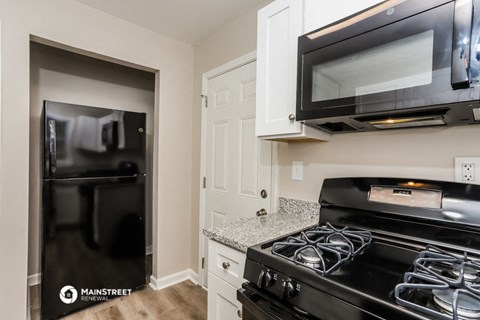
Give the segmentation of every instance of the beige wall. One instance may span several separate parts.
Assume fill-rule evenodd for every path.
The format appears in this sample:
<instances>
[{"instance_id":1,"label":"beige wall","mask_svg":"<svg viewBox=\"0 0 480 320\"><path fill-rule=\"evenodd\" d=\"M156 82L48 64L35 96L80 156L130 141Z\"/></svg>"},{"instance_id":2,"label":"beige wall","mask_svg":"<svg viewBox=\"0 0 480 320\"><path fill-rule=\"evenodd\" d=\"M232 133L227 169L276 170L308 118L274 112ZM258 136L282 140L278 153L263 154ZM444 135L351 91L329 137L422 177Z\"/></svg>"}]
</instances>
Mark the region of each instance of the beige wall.
<instances>
[{"instance_id":1,"label":"beige wall","mask_svg":"<svg viewBox=\"0 0 480 320\"><path fill-rule=\"evenodd\" d=\"M193 61L193 48L189 45L178 42L71 0L0 0L1 44L1 130L0 171L1 177L0 192L0 301L1 319L23 320L26 315L28 236L29 170L29 126L30 122L29 65L29 47L31 35L57 42L98 56L111 57L120 61L126 61L160 71L157 75L155 104L154 135L160 137L155 142L154 166L153 175L158 182L153 189L155 200L153 223L154 227L153 244L155 255L153 273L157 278L189 268L191 261L189 253L191 242L189 237L176 237L180 235L188 235L191 230L191 208L190 192L184 192L191 189L191 150L192 132L189 125L192 121Z\"/></svg>"},{"instance_id":2,"label":"beige wall","mask_svg":"<svg viewBox=\"0 0 480 320\"><path fill-rule=\"evenodd\" d=\"M47 100L139 112L147 113L147 178L146 201L146 242L148 247L152 245L152 197L151 190L153 126L155 87L155 78L154 74L99 60L32 42L31 49L30 72L30 149L29 193L28 274L32 275L41 272L40 240L41 202L41 156L42 142L41 117L43 101Z\"/></svg>"},{"instance_id":3,"label":"beige wall","mask_svg":"<svg viewBox=\"0 0 480 320\"><path fill-rule=\"evenodd\" d=\"M321 186L323 179L331 177L364 176L395 177L445 180L454 181L454 156L480 156L480 126L469 126L465 127L435 128L414 129L368 133L362 133L335 135L330 142L298 143L278 143L278 195L307 200L318 201ZM304 161L304 181L291 181L291 161Z\"/></svg>"},{"instance_id":4,"label":"beige wall","mask_svg":"<svg viewBox=\"0 0 480 320\"><path fill-rule=\"evenodd\" d=\"M201 136L201 113L202 75L207 72L252 51L256 50L257 8L233 21L208 38L195 45L194 50L195 59L194 66L194 87L192 117L192 183L191 187L192 201L191 226L191 268L198 273L198 263L199 259L198 252L199 226L200 177L200 158ZM261 7L272 1L270 0L265 0Z\"/></svg>"}]
</instances>

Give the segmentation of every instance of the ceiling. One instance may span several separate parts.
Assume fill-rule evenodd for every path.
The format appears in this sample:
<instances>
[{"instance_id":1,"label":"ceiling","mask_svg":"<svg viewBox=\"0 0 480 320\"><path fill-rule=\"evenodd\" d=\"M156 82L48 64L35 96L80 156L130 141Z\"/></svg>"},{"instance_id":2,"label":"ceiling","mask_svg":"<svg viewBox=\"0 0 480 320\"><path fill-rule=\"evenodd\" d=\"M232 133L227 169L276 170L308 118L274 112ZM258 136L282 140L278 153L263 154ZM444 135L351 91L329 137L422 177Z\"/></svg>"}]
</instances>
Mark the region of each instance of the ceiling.
<instances>
[{"instance_id":1,"label":"ceiling","mask_svg":"<svg viewBox=\"0 0 480 320\"><path fill-rule=\"evenodd\" d=\"M76 0L85 4L141 26L148 28L162 34L190 44L195 44L210 35L230 21L238 17L271 1L272 0L119 0Z\"/></svg>"}]
</instances>

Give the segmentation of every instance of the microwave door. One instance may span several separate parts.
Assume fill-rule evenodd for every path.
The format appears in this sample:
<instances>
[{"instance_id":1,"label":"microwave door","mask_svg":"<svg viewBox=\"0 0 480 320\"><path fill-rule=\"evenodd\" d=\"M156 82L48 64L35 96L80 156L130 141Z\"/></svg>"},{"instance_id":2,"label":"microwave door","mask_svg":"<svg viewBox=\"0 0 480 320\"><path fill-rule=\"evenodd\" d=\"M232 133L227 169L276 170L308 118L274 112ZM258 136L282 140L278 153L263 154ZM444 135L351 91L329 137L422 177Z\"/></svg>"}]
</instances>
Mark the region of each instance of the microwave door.
<instances>
[{"instance_id":1,"label":"microwave door","mask_svg":"<svg viewBox=\"0 0 480 320\"><path fill-rule=\"evenodd\" d=\"M329 35L327 43L323 38L313 39L304 36L299 39L299 78L297 110L297 120L304 120L399 110L404 108L417 107L442 103L457 102L458 97L452 90L451 82L452 48L455 2L449 2L432 9L411 16L347 38L334 40L334 34Z\"/></svg>"}]
</instances>

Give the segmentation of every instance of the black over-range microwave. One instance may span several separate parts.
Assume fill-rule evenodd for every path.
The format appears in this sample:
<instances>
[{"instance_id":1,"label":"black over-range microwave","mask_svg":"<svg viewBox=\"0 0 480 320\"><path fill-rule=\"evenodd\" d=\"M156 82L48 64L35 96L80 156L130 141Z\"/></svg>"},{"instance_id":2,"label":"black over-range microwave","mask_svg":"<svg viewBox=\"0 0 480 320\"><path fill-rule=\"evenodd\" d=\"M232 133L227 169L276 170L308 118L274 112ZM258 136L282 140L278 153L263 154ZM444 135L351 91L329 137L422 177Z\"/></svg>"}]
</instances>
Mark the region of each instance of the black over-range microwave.
<instances>
[{"instance_id":1,"label":"black over-range microwave","mask_svg":"<svg viewBox=\"0 0 480 320\"><path fill-rule=\"evenodd\" d=\"M480 123L480 0L390 0L379 4L355 15L305 35L299 38L296 118L306 124L332 132L370 131L384 129L444 125L463 125Z\"/></svg>"}]
</instances>

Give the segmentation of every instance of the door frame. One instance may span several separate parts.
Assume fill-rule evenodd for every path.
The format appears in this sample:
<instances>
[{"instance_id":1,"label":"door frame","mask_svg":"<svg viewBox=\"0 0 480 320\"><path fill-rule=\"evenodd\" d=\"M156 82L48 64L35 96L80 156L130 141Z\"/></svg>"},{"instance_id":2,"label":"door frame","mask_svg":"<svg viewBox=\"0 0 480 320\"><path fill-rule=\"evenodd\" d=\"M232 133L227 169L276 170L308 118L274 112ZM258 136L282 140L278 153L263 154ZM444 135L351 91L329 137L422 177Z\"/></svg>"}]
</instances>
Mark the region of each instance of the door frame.
<instances>
[{"instance_id":1,"label":"door frame","mask_svg":"<svg viewBox=\"0 0 480 320\"><path fill-rule=\"evenodd\" d=\"M203 234L205 214L205 199L206 189L203 188L203 179L206 175L206 164L207 112L206 104L208 103L205 98L208 93L208 81L216 77L234 70L257 60L257 52L255 50L244 55L225 64L215 68L207 72L202 75L202 86L201 139L201 152L200 177L198 187L200 191L199 216L199 245L198 268L199 283L205 290L205 280L202 265L202 259L205 253L204 243L205 237ZM276 170L273 169L277 166L273 159L276 159L276 146L273 142L272 151L272 168L271 195L270 199L271 205L271 211L276 210L273 199L276 198L275 176Z\"/></svg>"}]
</instances>

